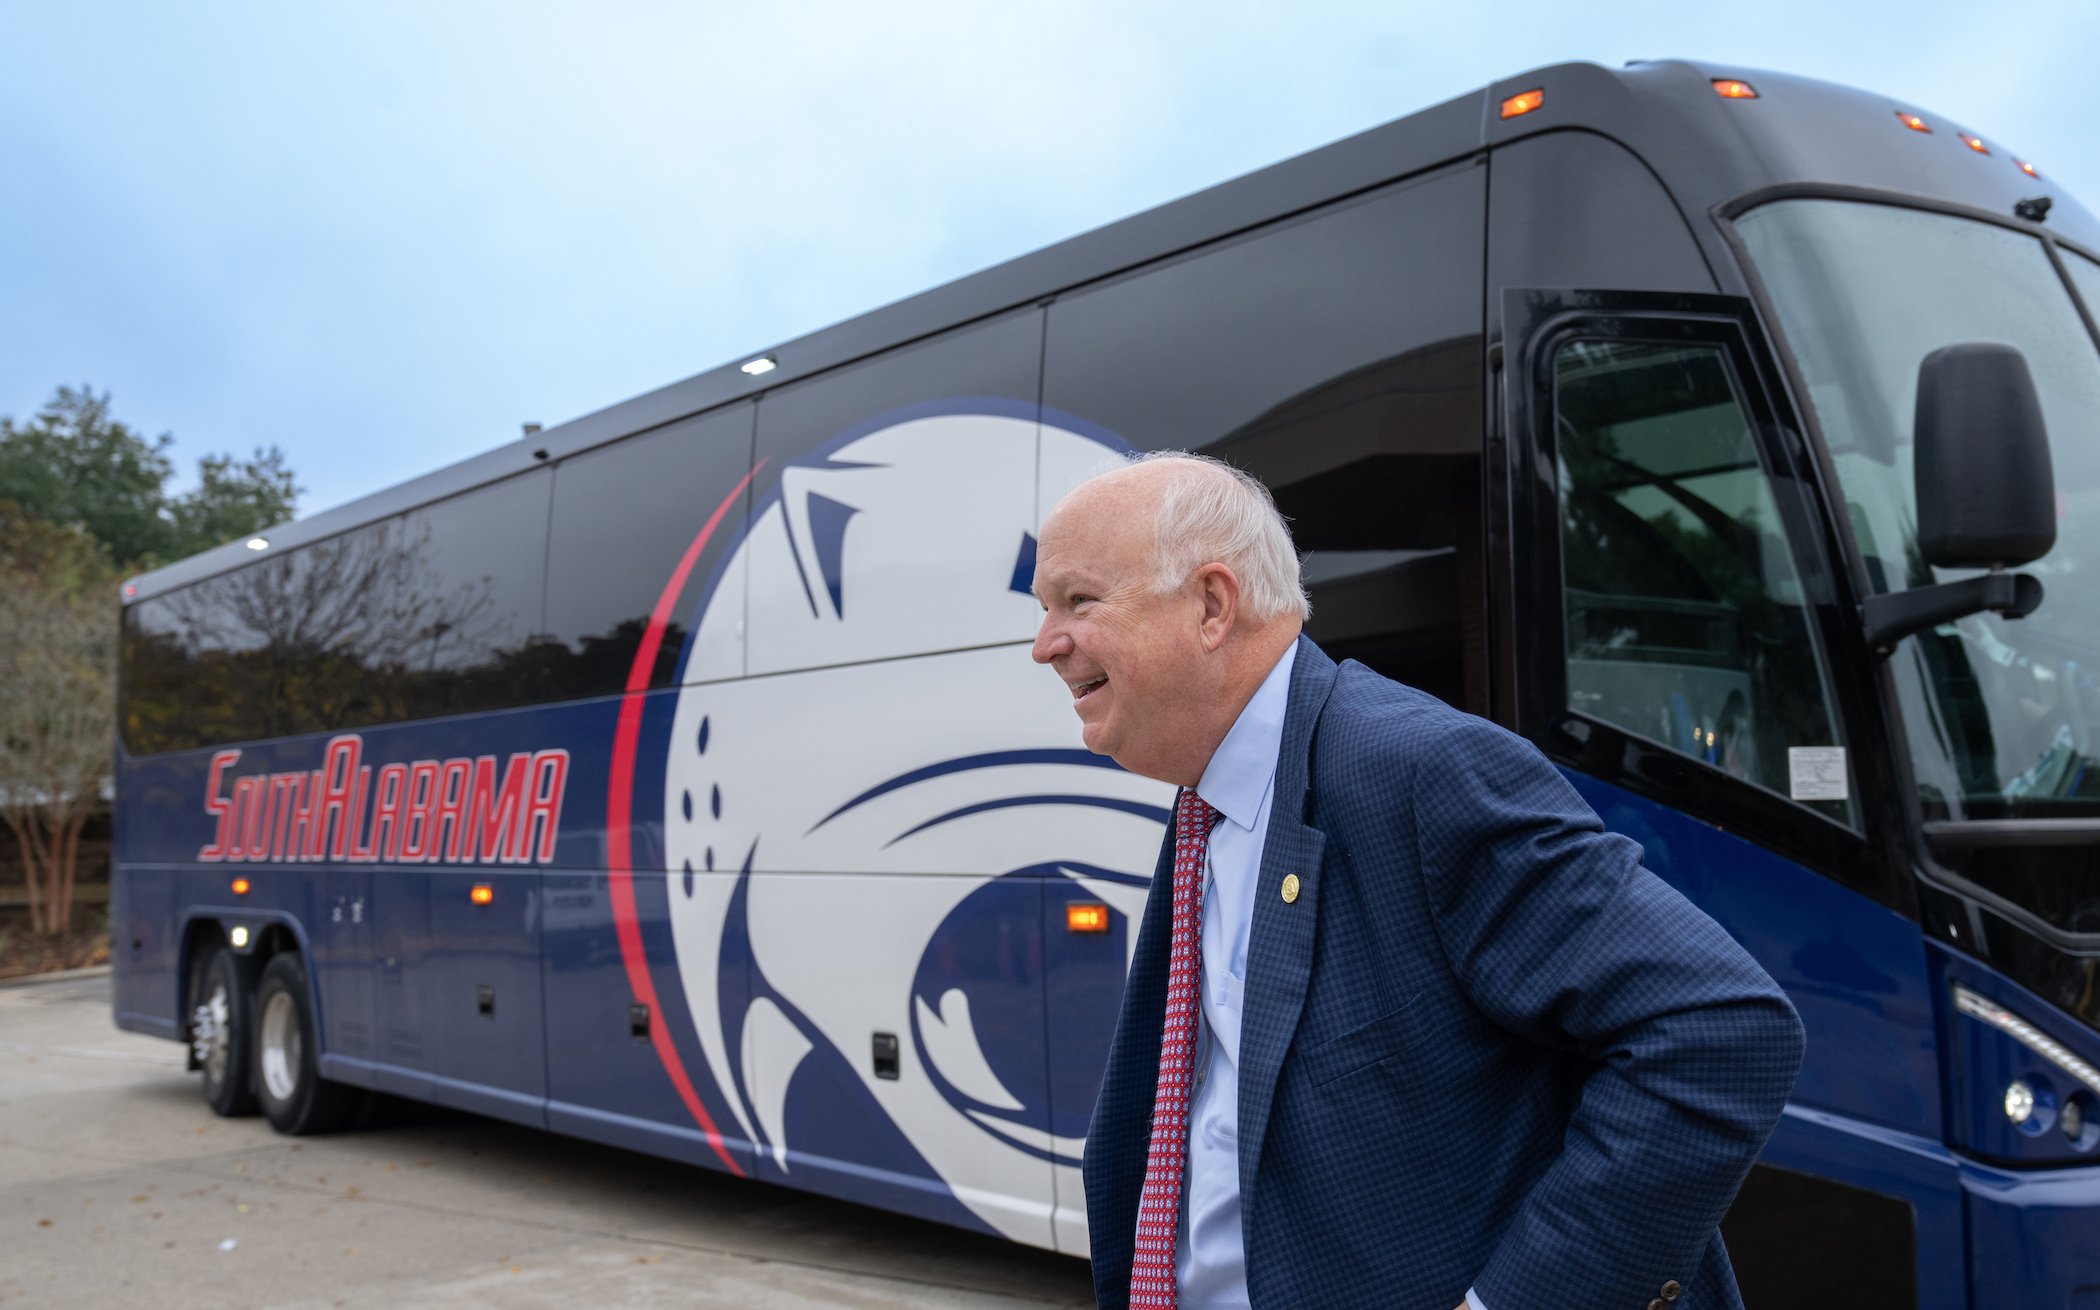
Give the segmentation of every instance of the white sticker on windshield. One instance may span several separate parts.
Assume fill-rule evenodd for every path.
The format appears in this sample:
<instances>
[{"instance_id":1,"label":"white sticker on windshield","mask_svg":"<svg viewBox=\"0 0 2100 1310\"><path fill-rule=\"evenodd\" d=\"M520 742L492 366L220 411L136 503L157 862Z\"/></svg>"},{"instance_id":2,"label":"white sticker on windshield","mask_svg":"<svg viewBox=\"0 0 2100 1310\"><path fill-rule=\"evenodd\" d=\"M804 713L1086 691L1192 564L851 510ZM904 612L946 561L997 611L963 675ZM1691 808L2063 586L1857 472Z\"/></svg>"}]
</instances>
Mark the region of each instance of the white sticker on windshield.
<instances>
[{"instance_id":1,"label":"white sticker on windshield","mask_svg":"<svg viewBox=\"0 0 2100 1310\"><path fill-rule=\"evenodd\" d=\"M1849 798L1845 748L1840 747L1791 747L1788 752L1790 775L1790 796L1796 800L1844 800Z\"/></svg>"}]
</instances>

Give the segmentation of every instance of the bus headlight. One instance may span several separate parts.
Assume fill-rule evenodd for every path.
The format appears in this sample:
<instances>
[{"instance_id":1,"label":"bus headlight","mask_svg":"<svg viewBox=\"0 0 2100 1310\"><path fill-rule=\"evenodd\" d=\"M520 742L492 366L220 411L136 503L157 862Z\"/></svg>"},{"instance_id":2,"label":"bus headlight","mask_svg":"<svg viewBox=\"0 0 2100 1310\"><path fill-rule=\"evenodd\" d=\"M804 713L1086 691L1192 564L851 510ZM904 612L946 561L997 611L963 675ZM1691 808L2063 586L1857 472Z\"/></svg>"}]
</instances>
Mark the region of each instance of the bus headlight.
<instances>
[{"instance_id":1,"label":"bus headlight","mask_svg":"<svg viewBox=\"0 0 2100 1310\"><path fill-rule=\"evenodd\" d=\"M2008 1120L2016 1126L2024 1125L2033 1117L2035 1098L2030 1084L2023 1079L2016 1079L2011 1082L2006 1091L2003 1104Z\"/></svg>"},{"instance_id":2,"label":"bus headlight","mask_svg":"<svg viewBox=\"0 0 2100 1310\"><path fill-rule=\"evenodd\" d=\"M1956 985L1952 992L1957 1011L2003 1032L2095 1095L2100 1095L2100 1071L2017 1015L1966 987ZM2007 1115L2017 1124L2026 1117L2012 1113L2014 1089L2022 1089L2029 1098L2031 1111L2033 1089L2020 1079L2007 1089Z\"/></svg>"}]
</instances>

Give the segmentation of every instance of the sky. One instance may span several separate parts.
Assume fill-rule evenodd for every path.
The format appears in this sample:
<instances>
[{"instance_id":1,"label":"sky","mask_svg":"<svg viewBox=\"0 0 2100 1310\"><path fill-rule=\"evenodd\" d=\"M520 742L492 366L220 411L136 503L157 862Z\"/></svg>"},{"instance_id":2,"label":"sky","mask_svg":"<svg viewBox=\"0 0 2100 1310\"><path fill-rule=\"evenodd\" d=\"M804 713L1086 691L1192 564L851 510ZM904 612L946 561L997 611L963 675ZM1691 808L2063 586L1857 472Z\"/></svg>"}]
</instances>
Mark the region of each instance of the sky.
<instances>
[{"instance_id":1,"label":"sky","mask_svg":"<svg viewBox=\"0 0 2100 1310\"><path fill-rule=\"evenodd\" d=\"M555 4L437 0L291 4L0 0L0 415L28 418L64 383L110 391L117 417L150 434L173 433L181 488L201 454L281 445L313 513L518 438L520 422L558 423L1541 64L1680 57L1836 80L1899 98L2005 143L2039 166L2049 187L2100 209L2100 149L2083 95L2100 48L2100 5L2088 0L1698 3L1249 3L1134 0Z\"/></svg>"}]
</instances>

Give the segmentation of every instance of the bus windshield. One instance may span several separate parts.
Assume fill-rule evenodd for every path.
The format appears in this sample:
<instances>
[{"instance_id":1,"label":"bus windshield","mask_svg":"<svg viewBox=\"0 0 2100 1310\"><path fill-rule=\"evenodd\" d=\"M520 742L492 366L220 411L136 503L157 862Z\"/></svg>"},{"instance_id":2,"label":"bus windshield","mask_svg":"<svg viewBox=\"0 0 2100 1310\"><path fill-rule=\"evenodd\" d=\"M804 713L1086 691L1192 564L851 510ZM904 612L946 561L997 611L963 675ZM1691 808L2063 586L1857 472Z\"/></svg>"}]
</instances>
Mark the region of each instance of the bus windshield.
<instances>
[{"instance_id":1,"label":"bus windshield","mask_svg":"<svg viewBox=\"0 0 2100 1310\"><path fill-rule=\"evenodd\" d=\"M2040 238L1991 223L1890 205L1827 199L1787 199L1764 205L1739 219L1738 229L1767 289L1829 448L1871 587L1889 593L1963 576L1926 565L1918 551L1911 439L1919 362L1934 349L1961 341L2004 341L2022 349L2034 377L2051 442L2059 521L2053 551L2025 569L2042 579L2047 595L2039 611L2023 621L1979 614L1917 635L1900 646L1891 661L1924 815L1929 820L2100 816L2100 443L2100 352L2056 261ZM2090 306L2100 289L2100 267L2067 250L2060 257Z\"/></svg>"}]
</instances>

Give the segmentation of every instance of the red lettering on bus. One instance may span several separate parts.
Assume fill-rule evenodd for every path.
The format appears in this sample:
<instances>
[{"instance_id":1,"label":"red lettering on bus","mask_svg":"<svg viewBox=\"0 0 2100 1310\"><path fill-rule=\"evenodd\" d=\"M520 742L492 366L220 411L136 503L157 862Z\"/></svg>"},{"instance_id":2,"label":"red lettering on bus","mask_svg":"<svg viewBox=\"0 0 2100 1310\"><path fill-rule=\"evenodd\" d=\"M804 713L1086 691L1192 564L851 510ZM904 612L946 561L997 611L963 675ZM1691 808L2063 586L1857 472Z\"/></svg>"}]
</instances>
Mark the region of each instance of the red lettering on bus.
<instances>
[{"instance_id":1,"label":"red lettering on bus","mask_svg":"<svg viewBox=\"0 0 2100 1310\"><path fill-rule=\"evenodd\" d=\"M329 858L340 861L346 858L356 817L356 797L362 741L356 733L332 738L326 746L322 771L324 778L321 804L309 843L309 850L317 857L325 845ZM330 818L335 822L332 837L328 834Z\"/></svg>"},{"instance_id":2,"label":"red lettering on bus","mask_svg":"<svg viewBox=\"0 0 2100 1310\"><path fill-rule=\"evenodd\" d=\"M533 783L526 813L519 826L520 840L517 845L517 863L529 860L546 863L553 857L569 761L568 751L561 749L537 751L533 758ZM537 850L534 854L534 825L543 823L537 834Z\"/></svg>"},{"instance_id":3,"label":"red lettering on bus","mask_svg":"<svg viewBox=\"0 0 2100 1310\"><path fill-rule=\"evenodd\" d=\"M373 803L368 832L368 843L362 847L356 858L364 862L378 860L392 863L400 858L401 812L408 781L408 767L400 762L383 766L379 771L373 791Z\"/></svg>"},{"instance_id":4,"label":"red lettering on bus","mask_svg":"<svg viewBox=\"0 0 2100 1310\"><path fill-rule=\"evenodd\" d=\"M220 795L224 770L239 761L241 750L234 749L215 752L211 758L203 807L215 820L213 841L199 850L198 861L216 862L228 858L233 839L231 820L233 809L231 800Z\"/></svg>"},{"instance_id":5,"label":"red lettering on bus","mask_svg":"<svg viewBox=\"0 0 2100 1310\"><path fill-rule=\"evenodd\" d=\"M301 772L270 774L271 813L270 859L274 862L298 859L299 846L291 829L307 776Z\"/></svg>"},{"instance_id":6,"label":"red lettering on bus","mask_svg":"<svg viewBox=\"0 0 2100 1310\"><path fill-rule=\"evenodd\" d=\"M322 787L322 771L317 769L306 775L307 781L302 789L294 818L295 841L287 842L289 857L297 862L315 859L313 828L319 812L319 798Z\"/></svg>"},{"instance_id":7,"label":"red lettering on bus","mask_svg":"<svg viewBox=\"0 0 2100 1310\"><path fill-rule=\"evenodd\" d=\"M554 856L565 795L570 753L562 749L513 753L498 776L496 755L415 760L377 766L362 764L362 735L352 733L329 739L319 768L227 777L243 753L232 748L212 755L203 807L214 823L213 839L198 852L199 861L304 862L510 863L549 862Z\"/></svg>"},{"instance_id":8,"label":"red lettering on bus","mask_svg":"<svg viewBox=\"0 0 2100 1310\"><path fill-rule=\"evenodd\" d=\"M518 752L510 757L499 789L494 781L495 756L480 756L475 762L465 822L466 834L463 857L468 862L492 863L500 858L509 863L512 835L525 805L531 754Z\"/></svg>"},{"instance_id":9,"label":"red lettering on bus","mask_svg":"<svg viewBox=\"0 0 2100 1310\"><path fill-rule=\"evenodd\" d=\"M247 861L258 857L262 838L258 831L261 824L264 798L266 794L267 775L250 775L237 780L234 785L234 803L236 811L236 828L235 843L230 858L237 861Z\"/></svg>"},{"instance_id":10,"label":"red lettering on bus","mask_svg":"<svg viewBox=\"0 0 2100 1310\"><path fill-rule=\"evenodd\" d=\"M441 771L437 762L430 760L418 760L411 763L407 799L403 808L399 858L404 862L423 862L433 854L435 845L434 814Z\"/></svg>"},{"instance_id":11,"label":"red lettering on bus","mask_svg":"<svg viewBox=\"0 0 2100 1310\"><path fill-rule=\"evenodd\" d=\"M434 860L456 860L463 828L468 786L472 770L472 761L464 758L455 758L444 761L441 781L437 789L435 805L431 813L430 836L427 844L428 858Z\"/></svg>"}]
</instances>

